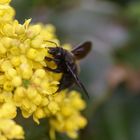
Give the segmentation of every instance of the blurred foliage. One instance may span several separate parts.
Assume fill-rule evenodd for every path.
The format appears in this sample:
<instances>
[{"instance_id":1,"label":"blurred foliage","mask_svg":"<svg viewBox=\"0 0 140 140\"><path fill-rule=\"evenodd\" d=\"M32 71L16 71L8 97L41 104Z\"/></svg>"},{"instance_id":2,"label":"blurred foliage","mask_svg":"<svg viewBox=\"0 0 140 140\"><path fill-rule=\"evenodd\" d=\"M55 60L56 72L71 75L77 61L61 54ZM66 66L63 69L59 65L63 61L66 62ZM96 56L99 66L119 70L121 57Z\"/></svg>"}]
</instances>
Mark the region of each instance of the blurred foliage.
<instances>
[{"instance_id":1,"label":"blurred foliage","mask_svg":"<svg viewBox=\"0 0 140 140\"><path fill-rule=\"evenodd\" d=\"M19 0L13 0L12 4L15 8L17 12L16 18L18 18L21 22L25 19L32 17L34 22L52 23L56 26L58 35L64 43L66 41L75 44L78 42L88 40L92 40L94 44L94 48L89 57L84 60L81 66L82 70L80 76L82 80L86 82L85 84L91 94L91 99L87 101L88 106L84 113L89 122L87 127L81 131L79 140L140 140L140 112L139 108L140 104L140 78L138 78L140 74L140 38L139 40L140 32L140 4L139 0L70 0ZM26 122L20 118L17 118L18 122L23 124L27 134L26 140L48 140L48 133L47 120L42 120L41 125L36 125L32 122L30 120ZM64 134L57 134L57 140L69 140ZM114 65L118 69L121 64L121 70L113 70ZM109 71L112 71L111 75L107 75ZM110 80L112 84L108 84ZM115 83L112 88L113 81Z\"/></svg>"},{"instance_id":2,"label":"blurred foliage","mask_svg":"<svg viewBox=\"0 0 140 140\"><path fill-rule=\"evenodd\" d=\"M122 48L117 50L115 53L117 60L119 60L119 62L124 63L128 65L130 65L135 68L138 69L140 68L140 54L139 56L140 50L140 38L139 40L140 32L140 2L135 2L134 4L134 2L131 4L125 9L124 10L125 23L127 24L126 27L127 25L129 35L129 39L125 47Z\"/></svg>"},{"instance_id":3,"label":"blurred foliage","mask_svg":"<svg viewBox=\"0 0 140 140\"><path fill-rule=\"evenodd\" d=\"M128 3L132 1L133 0L108 0L110 1L118 4L122 6L126 6Z\"/></svg>"},{"instance_id":4,"label":"blurred foliage","mask_svg":"<svg viewBox=\"0 0 140 140\"><path fill-rule=\"evenodd\" d=\"M47 10L47 8L53 9L53 10L58 12L62 11L63 13L63 11L75 6L76 4L77 2L78 4L78 0L74 1L75 0L68 1L70 0L24 0L16 1L18 0L13 0L12 3L13 7L15 7L17 12L17 16L16 14L17 19L23 20L25 18L29 18L31 13L34 8L37 8L39 11L39 7L41 7L45 5Z\"/></svg>"}]
</instances>

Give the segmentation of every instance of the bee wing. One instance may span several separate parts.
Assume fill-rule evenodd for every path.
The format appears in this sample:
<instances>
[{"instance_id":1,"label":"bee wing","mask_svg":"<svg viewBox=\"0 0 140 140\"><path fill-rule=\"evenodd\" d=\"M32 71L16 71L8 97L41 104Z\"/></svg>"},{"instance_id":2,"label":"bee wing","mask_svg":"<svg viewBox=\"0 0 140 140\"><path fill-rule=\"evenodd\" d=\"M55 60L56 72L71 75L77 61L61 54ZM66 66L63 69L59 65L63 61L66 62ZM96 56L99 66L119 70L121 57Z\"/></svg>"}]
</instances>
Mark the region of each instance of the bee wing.
<instances>
[{"instance_id":1,"label":"bee wing","mask_svg":"<svg viewBox=\"0 0 140 140\"><path fill-rule=\"evenodd\" d=\"M71 51L73 53L77 60L84 58L90 51L91 49L92 43L89 41L87 41L79 45Z\"/></svg>"},{"instance_id":2,"label":"bee wing","mask_svg":"<svg viewBox=\"0 0 140 140\"><path fill-rule=\"evenodd\" d=\"M70 64L66 63L67 67L74 78L76 82L76 83L84 92L89 99L89 95L87 91L82 83L78 77L73 71L69 65Z\"/></svg>"}]
</instances>

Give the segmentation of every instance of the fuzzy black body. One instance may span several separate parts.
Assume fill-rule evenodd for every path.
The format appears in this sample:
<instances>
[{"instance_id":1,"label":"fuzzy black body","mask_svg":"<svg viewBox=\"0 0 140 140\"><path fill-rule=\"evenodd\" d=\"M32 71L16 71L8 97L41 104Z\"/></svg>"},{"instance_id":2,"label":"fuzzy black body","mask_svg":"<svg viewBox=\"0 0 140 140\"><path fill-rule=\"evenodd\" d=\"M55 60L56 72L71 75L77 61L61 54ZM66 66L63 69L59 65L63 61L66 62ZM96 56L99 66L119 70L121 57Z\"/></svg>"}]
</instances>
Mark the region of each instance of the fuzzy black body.
<instances>
[{"instance_id":1,"label":"fuzzy black body","mask_svg":"<svg viewBox=\"0 0 140 140\"><path fill-rule=\"evenodd\" d=\"M51 71L54 72L59 73L63 73L62 77L60 81L59 87L57 92L62 90L63 89L71 87L75 82L75 80L73 76L67 66L68 65L70 66L73 72L77 75L78 73L77 65L76 63L76 59L72 53L67 51L67 50L64 49L59 47L54 47L56 48L49 48L49 51L50 53L55 52L59 52L59 54L54 54L54 55L52 54L55 62L57 66L57 69L52 69L50 70L48 67L47 69ZM46 58L46 60L48 60L51 58Z\"/></svg>"},{"instance_id":2,"label":"fuzzy black body","mask_svg":"<svg viewBox=\"0 0 140 140\"><path fill-rule=\"evenodd\" d=\"M63 75L60 81L60 83L58 91L62 91L60 90L71 87L75 82L75 79L69 69L67 65L69 65L71 68L74 74L75 73L77 76L78 74L78 68L76 62L76 60L72 53L68 52L68 51L63 49L63 56L61 60L60 59L60 64L62 71Z\"/></svg>"},{"instance_id":3,"label":"fuzzy black body","mask_svg":"<svg viewBox=\"0 0 140 140\"><path fill-rule=\"evenodd\" d=\"M80 80L79 81L78 74L78 69L76 61L77 60L84 58L89 52L91 49L91 42L86 42L81 45L80 45L71 51L71 52L67 50L60 47L49 47L49 51L48 51L53 57L54 58L45 57L46 61L54 61L56 63L57 67L56 69L52 69L48 67L45 68L48 70L57 73L63 73L62 78L61 77L59 87L57 91L57 92L70 87L75 83L81 88L82 88L87 95L88 97L88 94L85 88Z\"/></svg>"}]
</instances>

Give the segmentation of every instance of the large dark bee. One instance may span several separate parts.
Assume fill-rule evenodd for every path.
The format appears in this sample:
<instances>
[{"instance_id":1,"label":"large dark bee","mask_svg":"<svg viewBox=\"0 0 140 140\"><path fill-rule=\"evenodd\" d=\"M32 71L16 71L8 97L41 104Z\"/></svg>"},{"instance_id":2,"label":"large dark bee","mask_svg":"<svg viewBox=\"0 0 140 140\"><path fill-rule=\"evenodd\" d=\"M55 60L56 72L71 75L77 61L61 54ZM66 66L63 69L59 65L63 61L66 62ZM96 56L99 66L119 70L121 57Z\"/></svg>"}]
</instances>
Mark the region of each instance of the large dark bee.
<instances>
[{"instance_id":1,"label":"large dark bee","mask_svg":"<svg viewBox=\"0 0 140 140\"><path fill-rule=\"evenodd\" d=\"M46 61L54 61L56 63L57 67L56 69L52 69L48 67L45 67L47 70L52 72L59 73L63 73L62 78L61 77L59 87L57 91L58 92L66 88L68 88L72 86L75 82L82 90L83 88L84 93L89 97L88 93L84 86L78 77L78 67L76 61L81 59L83 58L90 52L92 44L90 41L88 41L81 44L79 45L71 51L69 51L61 47L55 46L57 47L49 47L48 53L52 55L53 57L54 58L46 57L45 56ZM50 42L52 41L47 41Z\"/></svg>"}]
</instances>

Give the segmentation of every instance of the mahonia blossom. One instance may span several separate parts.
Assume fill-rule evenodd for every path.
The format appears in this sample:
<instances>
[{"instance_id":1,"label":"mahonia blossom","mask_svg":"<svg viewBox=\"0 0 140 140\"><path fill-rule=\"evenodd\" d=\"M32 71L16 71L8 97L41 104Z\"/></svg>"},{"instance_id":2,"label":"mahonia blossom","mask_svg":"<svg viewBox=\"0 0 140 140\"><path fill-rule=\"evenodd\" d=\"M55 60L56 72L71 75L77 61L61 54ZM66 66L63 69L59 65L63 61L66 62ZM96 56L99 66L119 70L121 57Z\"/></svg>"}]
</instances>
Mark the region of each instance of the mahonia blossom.
<instances>
[{"instance_id":1,"label":"mahonia blossom","mask_svg":"<svg viewBox=\"0 0 140 140\"><path fill-rule=\"evenodd\" d=\"M17 125L13 120L9 119L0 119L0 140L7 140L11 139L9 140L14 139L23 139L24 138L23 135L24 137L24 132L21 126Z\"/></svg>"},{"instance_id":2,"label":"mahonia blossom","mask_svg":"<svg viewBox=\"0 0 140 140\"><path fill-rule=\"evenodd\" d=\"M54 113L54 117L50 118L50 122L52 129L51 129L52 131L56 130L60 132L67 133L68 136L72 138L76 138L78 136L77 131L81 128L85 127L85 126L87 123L86 119L78 112L82 110L85 108L85 102L82 100L81 99L79 93L78 95L76 91L71 91L70 93L66 93L66 91L62 91L61 93L57 95L58 96L54 98L55 102L57 102L58 103L60 107L60 111L55 114Z\"/></svg>"},{"instance_id":3,"label":"mahonia blossom","mask_svg":"<svg viewBox=\"0 0 140 140\"><path fill-rule=\"evenodd\" d=\"M48 40L56 43L59 45L60 43L55 34L55 30L54 26L50 24L46 25L41 24L30 24L31 19L26 20L22 25L14 18L15 12L13 8L9 4L10 0L0 0L0 113L0 140L23 139L24 137L24 133L22 127L16 124L12 119L17 116L17 108L19 108L24 118L28 118L32 116L34 121L39 124L39 119L48 118L51 126L51 130L66 133L69 137L74 138L78 137L77 131L85 126L87 122L85 118L79 112L85 108L85 102L81 98L79 94L75 91L71 91L69 94L67 90L61 91L60 93L52 94L57 91L62 74L56 74L45 70L45 66L48 66L52 68L57 68L56 64L53 62L45 62L45 56L50 57L47 47L55 47L54 43L47 42Z\"/></svg>"}]
</instances>

